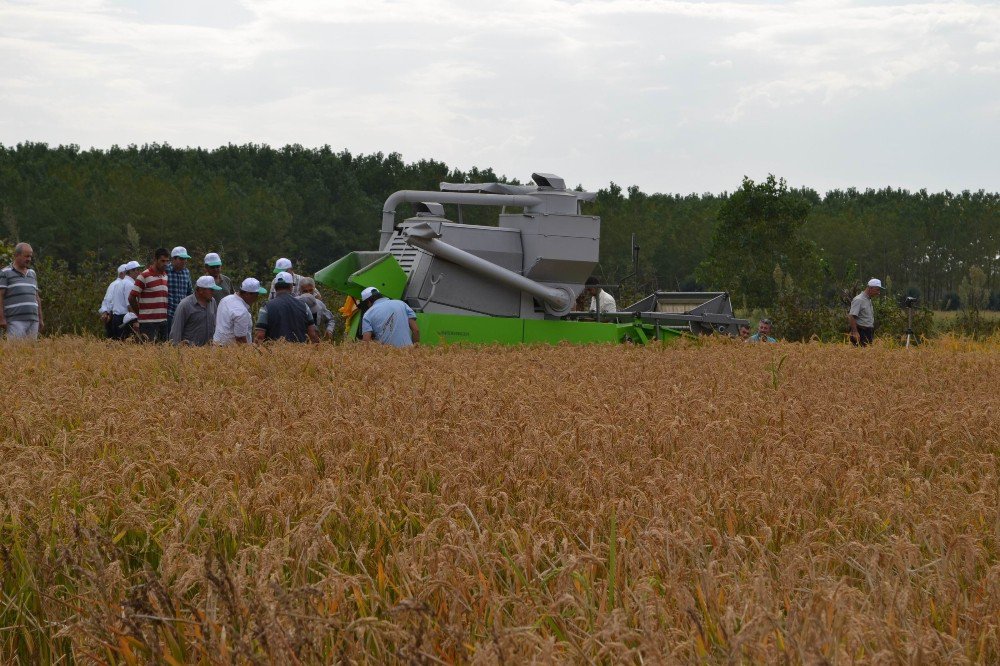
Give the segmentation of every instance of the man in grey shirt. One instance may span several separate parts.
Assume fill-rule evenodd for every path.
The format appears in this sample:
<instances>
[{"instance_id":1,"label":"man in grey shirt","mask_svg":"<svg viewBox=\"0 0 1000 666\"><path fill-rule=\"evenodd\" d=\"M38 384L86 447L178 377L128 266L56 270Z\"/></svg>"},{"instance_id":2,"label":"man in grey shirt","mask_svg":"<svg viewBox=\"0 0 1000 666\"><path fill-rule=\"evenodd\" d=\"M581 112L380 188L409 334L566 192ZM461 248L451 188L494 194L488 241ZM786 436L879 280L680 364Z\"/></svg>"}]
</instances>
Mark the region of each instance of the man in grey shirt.
<instances>
[{"instance_id":1,"label":"man in grey shirt","mask_svg":"<svg viewBox=\"0 0 1000 666\"><path fill-rule=\"evenodd\" d=\"M881 292L882 284L880 280L875 277L868 281L867 288L853 299L848 315L851 342L856 346L866 346L872 343L874 334L874 310L871 298L878 296Z\"/></svg>"},{"instance_id":2,"label":"man in grey shirt","mask_svg":"<svg viewBox=\"0 0 1000 666\"><path fill-rule=\"evenodd\" d=\"M185 344L195 346L203 346L209 344L214 337L217 305L213 297L214 292L221 289L216 283L212 276L205 275L198 278L195 286L194 293L181 300L175 311L170 332L170 340L174 345Z\"/></svg>"}]
</instances>

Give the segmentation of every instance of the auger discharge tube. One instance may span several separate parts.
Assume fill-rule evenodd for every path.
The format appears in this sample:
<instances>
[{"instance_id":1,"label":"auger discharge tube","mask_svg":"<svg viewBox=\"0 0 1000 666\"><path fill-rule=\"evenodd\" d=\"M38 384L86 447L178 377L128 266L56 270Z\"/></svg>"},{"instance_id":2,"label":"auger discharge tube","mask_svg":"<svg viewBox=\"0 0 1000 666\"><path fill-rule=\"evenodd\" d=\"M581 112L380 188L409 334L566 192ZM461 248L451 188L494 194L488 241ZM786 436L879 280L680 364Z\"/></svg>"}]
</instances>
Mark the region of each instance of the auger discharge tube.
<instances>
[{"instance_id":1,"label":"auger discharge tube","mask_svg":"<svg viewBox=\"0 0 1000 666\"><path fill-rule=\"evenodd\" d=\"M406 229L406 242L446 261L456 264L493 281L527 293L544 303L548 312L554 315L562 315L570 312L573 302L573 295L568 289L547 286L525 277L442 241L438 239L439 234L426 224L420 224Z\"/></svg>"}]
</instances>

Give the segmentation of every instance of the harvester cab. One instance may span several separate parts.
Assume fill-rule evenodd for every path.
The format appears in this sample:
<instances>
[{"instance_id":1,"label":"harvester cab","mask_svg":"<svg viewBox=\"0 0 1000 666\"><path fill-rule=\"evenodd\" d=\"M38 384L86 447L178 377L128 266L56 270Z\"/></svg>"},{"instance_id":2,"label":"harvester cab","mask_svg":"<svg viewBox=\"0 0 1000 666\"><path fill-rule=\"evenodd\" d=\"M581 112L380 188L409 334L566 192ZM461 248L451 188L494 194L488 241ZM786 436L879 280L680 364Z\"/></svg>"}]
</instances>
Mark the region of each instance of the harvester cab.
<instances>
[{"instance_id":1,"label":"harvester cab","mask_svg":"<svg viewBox=\"0 0 1000 666\"><path fill-rule=\"evenodd\" d=\"M384 203L378 251L354 251L315 274L315 280L359 300L362 289L374 285L383 295L406 301L417 314L422 343L631 342L675 339L684 333L737 335L739 324L726 293L683 294L658 292L618 312L575 313L572 308L599 260L600 217L582 214L582 204L593 200L597 194L568 189L562 177L536 172L533 185L441 183L441 191L398 191ZM501 207L498 226L482 226L446 220L444 205ZM397 223L395 210L403 203L414 204L415 216ZM350 300L343 311L349 316L348 335L356 334L360 316L350 316L353 310Z\"/></svg>"}]
</instances>

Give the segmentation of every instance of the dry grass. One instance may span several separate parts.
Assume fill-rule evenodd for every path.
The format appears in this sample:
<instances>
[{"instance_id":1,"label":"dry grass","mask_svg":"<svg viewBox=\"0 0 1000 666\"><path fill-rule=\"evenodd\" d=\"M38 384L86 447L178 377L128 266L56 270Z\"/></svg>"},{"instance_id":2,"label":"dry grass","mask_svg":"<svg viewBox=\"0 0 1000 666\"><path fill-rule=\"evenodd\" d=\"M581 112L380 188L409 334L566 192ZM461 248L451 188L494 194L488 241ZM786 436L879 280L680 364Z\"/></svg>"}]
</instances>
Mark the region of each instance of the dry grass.
<instances>
[{"instance_id":1,"label":"dry grass","mask_svg":"<svg viewBox=\"0 0 1000 666\"><path fill-rule=\"evenodd\" d=\"M710 344L668 348L586 347L393 350L358 346L217 350L120 347L75 338L0 349L5 388L0 433L0 656L21 661L303 662L360 661L519 663L530 661L894 663L913 661L995 663L1000 659L1000 404L998 347L947 340L915 350L831 346Z\"/></svg>"}]
</instances>

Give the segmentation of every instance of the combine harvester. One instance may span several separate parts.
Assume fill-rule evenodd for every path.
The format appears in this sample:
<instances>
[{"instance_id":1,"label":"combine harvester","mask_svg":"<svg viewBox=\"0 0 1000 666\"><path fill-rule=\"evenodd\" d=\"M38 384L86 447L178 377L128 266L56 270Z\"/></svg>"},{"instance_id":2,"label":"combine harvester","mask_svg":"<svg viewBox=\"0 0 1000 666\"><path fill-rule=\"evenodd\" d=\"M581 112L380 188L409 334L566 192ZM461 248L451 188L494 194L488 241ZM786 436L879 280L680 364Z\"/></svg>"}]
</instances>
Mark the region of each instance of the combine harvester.
<instances>
[{"instance_id":1,"label":"combine harvester","mask_svg":"<svg viewBox=\"0 0 1000 666\"><path fill-rule=\"evenodd\" d=\"M563 178L536 172L531 186L499 184L441 184L441 191L398 191L387 199L383 208L379 251L354 251L315 274L316 281L358 299L364 287L374 286L385 296L406 301L416 312L423 345L460 342L509 344L568 341L573 343L670 341L686 334L738 335L739 325L749 323L734 317L728 293L657 292L618 312L573 312L573 307L599 260L600 218L581 214L581 203L594 200L595 194L567 189ZM480 226L461 223L463 206L500 206L499 226ZM397 224L396 209L402 203L414 204L416 215ZM459 224L444 218L444 204L458 204ZM362 316L358 312L349 318L347 336L355 336Z\"/></svg>"}]
</instances>

